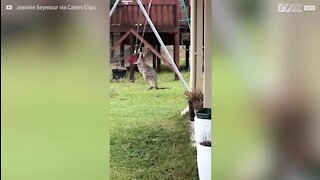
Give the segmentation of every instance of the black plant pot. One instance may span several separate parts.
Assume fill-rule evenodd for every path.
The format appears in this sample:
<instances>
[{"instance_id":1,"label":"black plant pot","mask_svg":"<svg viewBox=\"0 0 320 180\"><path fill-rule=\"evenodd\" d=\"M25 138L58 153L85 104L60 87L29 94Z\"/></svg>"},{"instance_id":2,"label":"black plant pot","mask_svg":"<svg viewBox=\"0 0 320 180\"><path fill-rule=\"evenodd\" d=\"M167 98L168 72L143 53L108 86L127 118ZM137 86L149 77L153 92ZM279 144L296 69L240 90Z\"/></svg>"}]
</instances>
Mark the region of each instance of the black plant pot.
<instances>
[{"instance_id":1,"label":"black plant pot","mask_svg":"<svg viewBox=\"0 0 320 180\"><path fill-rule=\"evenodd\" d=\"M124 78L124 77L126 74L126 70L124 69L112 69L113 77L113 79L117 79L115 80L119 79Z\"/></svg>"},{"instance_id":2,"label":"black plant pot","mask_svg":"<svg viewBox=\"0 0 320 180\"><path fill-rule=\"evenodd\" d=\"M197 117L203 119L211 119L211 108L203 108L203 109L197 112L196 113Z\"/></svg>"},{"instance_id":3,"label":"black plant pot","mask_svg":"<svg viewBox=\"0 0 320 180\"><path fill-rule=\"evenodd\" d=\"M188 101L189 107L189 119L190 121L194 121L195 114L194 111L193 107L190 101Z\"/></svg>"}]
</instances>

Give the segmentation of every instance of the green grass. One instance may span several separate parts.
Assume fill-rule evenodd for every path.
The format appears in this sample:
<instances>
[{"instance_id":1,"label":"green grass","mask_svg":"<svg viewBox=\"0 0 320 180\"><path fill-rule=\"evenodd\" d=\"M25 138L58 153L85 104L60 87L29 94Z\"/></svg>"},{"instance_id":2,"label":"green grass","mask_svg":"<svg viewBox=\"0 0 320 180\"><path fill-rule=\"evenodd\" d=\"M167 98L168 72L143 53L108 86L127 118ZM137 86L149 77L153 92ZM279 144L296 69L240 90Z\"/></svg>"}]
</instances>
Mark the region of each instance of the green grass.
<instances>
[{"instance_id":1,"label":"green grass","mask_svg":"<svg viewBox=\"0 0 320 180\"><path fill-rule=\"evenodd\" d=\"M185 180L192 179L197 179L196 156L196 150L191 146L188 120L180 117L180 111L186 107L186 101L184 98L183 87L179 81L173 81L173 74L169 72L163 72L158 75L159 87L168 87L171 89L157 90L146 90L149 86L143 80L140 74L136 74L136 80L133 84L126 79L120 82L114 82L110 83L111 88L110 109L111 120L110 141L110 157L111 161L110 168L111 179L181 179ZM188 73L184 71L183 75L188 82Z\"/></svg>"}]
</instances>

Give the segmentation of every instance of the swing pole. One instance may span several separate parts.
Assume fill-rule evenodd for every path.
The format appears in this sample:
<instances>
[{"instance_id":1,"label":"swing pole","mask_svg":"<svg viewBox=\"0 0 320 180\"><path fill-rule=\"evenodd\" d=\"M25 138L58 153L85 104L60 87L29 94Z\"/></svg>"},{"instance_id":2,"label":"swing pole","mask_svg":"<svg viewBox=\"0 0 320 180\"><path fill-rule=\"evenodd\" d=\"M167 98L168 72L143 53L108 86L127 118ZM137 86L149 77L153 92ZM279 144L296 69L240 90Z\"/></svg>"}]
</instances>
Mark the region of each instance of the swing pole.
<instances>
[{"instance_id":1,"label":"swing pole","mask_svg":"<svg viewBox=\"0 0 320 180\"><path fill-rule=\"evenodd\" d=\"M120 1L121 0L116 0L111 10L110 9L109 17L111 17L116 8L116 7Z\"/></svg>"},{"instance_id":2,"label":"swing pole","mask_svg":"<svg viewBox=\"0 0 320 180\"><path fill-rule=\"evenodd\" d=\"M178 76L183 86L185 91L189 91L188 87L185 81L177 67L172 58L169 52L165 46L162 40L153 23L146 11L142 3L141 4L141 0L136 0L140 8L148 22L157 39L158 40L166 55L175 72Z\"/></svg>"}]
</instances>

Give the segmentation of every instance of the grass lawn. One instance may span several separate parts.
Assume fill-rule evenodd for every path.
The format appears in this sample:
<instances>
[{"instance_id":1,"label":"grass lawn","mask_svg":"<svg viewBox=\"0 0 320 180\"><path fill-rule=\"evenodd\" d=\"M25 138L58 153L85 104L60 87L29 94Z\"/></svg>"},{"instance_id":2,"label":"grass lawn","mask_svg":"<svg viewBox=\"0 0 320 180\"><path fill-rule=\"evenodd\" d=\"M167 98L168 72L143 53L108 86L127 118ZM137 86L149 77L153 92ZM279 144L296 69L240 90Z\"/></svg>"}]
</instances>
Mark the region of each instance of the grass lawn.
<instances>
[{"instance_id":1,"label":"grass lawn","mask_svg":"<svg viewBox=\"0 0 320 180\"><path fill-rule=\"evenodd\" d=\"M146 90L149 86L143 80L140 74L136 74L136 79L134 83L129 82L127 78L121 82L114 82L110 83L110 113L111 117L110 140L110 171L111 179L176 179L186 180L191 179L197 179L196 149L191 146L188 119L180 117L180 111L186 107L186 101L184 97L182 84L178 81L173 81L173 74L169 72L163 72L158 75L158 81L159 87L168 87L171 89L155 90ZM187 82L189 78L188 72L182 72Z\"/></svg>"}]
</instances>

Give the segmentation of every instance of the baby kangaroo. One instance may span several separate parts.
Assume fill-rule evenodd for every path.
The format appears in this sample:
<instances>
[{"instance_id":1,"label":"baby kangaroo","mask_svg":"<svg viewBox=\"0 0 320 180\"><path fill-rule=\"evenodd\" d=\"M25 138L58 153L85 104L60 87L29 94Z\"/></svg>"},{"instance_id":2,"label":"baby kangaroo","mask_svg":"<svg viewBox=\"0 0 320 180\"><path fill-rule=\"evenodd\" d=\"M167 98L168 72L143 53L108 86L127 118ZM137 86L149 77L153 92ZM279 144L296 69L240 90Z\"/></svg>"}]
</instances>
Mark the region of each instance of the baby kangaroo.
<instances>
[{"instance_id":1,"label":"baby kangaroo","mask_svg":"<svg viewBox=\"0 0 320 180\"><path fill-rule=\"evenodd\" d=\"M138 67L139 72L141 73L145 81L147 81L150 87L148 90L155 88L156 89L169 89L167 88L159 88L157 84L157 74L155 70L152 67L148 66L145 62L145 58L143 53L139 52L139 57L136 63Z\"/></svg>"}]
</instances>

